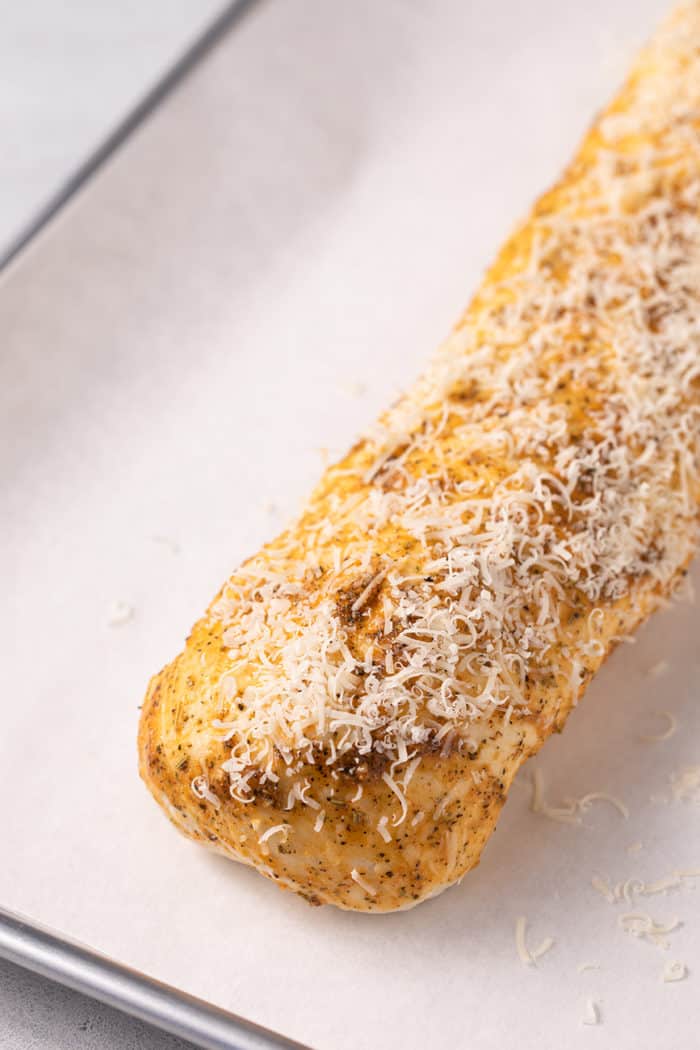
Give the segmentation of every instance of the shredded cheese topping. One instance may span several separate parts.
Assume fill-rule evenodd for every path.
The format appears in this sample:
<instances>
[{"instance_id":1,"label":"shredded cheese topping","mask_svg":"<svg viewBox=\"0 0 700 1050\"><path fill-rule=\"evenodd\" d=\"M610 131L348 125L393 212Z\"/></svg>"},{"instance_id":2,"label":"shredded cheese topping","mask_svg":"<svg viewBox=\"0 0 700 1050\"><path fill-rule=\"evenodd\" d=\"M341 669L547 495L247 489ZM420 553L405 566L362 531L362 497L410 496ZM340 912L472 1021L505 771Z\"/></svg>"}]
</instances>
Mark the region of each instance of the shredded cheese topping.
<instances>
[{"instance_id":1,"label":"shredded cheese topping","mask_svg":"<svg viewBox=\"0 0 700 1050\"><path fill-rule=\"evenodd\" d=\"M221 807L221 802L217 795L210 790L208 779L205 775L201 775L192 779L191 786L191 790L196 797L209 802L217 809Z\"/></svg>"},{"instance_id":2,"label":"shredded cheese topping","mask_svg":"<svg viewBox=\"0 0 700 1050\"><path fill-rule=\"evenodd\" d=\"M364 892L371 896L376 896L377 892L377 888L355 869L351 869L351 878L362 888Z\"/></svg>"},{"instance_id":3,"label":"shredded cheese topping","mask_svg":"<svg viewBox=\"0 0 700 1050\"><path fill-rule=\"evenodd\" d=\"M271 838L276 835L283 834L286 841L286 839L288 834L291 829L290 825L286 823L282 823L271 827L258 837L258 844L264 844Z\"/></svg>"},{"instance_id":4,"label":"shredded cheese topping","mask_svg":"<svg viewBox=\"0 0 700 1050\"><path fill-rule=\"evenodd\" d=\"M620 609L618 640L626 640L625 618L661 602L696 548L700 474L700 155L697 108L700 92L697 19L690 10L658 33L646 55L646 75L630 84L624 112L612 108L570 178L539 204L518 243L518 257L504 262L419 381L342 464L330 469L296 529L291 529L234 573L211 612L228 652L235 696L220 695L230 753L223 766L238 801L250 798L252 776L304 778L308 763L356 761L372 753L385 758L400 823L409 811L397 773L427 749L470 749L470 728L499 711L514 719L554 693L573 702L610 647L607 612ZM576 823L585 801L548 813L554 819ZM311 805L312 796L296 793L290 802Z\"/></svg>"}]
</instances>

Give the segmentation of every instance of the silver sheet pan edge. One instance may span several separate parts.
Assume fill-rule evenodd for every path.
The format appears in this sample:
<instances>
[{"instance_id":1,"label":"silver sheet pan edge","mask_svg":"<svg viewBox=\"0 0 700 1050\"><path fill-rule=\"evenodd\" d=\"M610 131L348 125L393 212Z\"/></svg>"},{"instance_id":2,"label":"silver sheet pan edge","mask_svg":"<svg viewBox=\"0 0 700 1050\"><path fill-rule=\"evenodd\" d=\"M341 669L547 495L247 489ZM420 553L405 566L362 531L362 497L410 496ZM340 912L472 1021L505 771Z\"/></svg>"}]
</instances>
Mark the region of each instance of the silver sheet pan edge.
<instances>
[{"instance_id":1,"label":"silver sheet pan edge","mask_svg":"<svg viewBox=\"0 0 700 1050\"><path fill-rule=\"evenodd\" d=\"M162 983L47 929L24 917L0 908L0 957L64 985L209 1050L304 1050L303 1046L169 985Z\"/></svg>"},{"instance_id":2,"label":"silver sheet pan edge","mask_svg":"<svg viewBox=\"0 0 700 1050\"><path fill-rule=\"evenodd\" d=\"M65 181L6 245L0 245L0 272L6 269L37 237L43 230L127 140L236 24L255 0L229 0L222 10L194 40L107 136Z\"/></svg>"}]
</instances>

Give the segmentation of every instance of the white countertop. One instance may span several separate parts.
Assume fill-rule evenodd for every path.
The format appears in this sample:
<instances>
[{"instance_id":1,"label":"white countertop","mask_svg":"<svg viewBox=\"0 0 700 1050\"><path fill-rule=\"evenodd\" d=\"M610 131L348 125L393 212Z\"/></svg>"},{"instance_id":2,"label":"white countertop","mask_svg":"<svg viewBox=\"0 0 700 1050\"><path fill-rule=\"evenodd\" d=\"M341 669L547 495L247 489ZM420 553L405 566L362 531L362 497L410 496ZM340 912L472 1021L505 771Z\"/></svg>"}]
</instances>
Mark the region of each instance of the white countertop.
<instances>
[{"instance_id":1,"label":"white countertop","mask_svg":"<svg viewBox=\"0 0 700 1050\"><path fill-rule=\"evenodd\" d=\"M0 1050L131 1050L189 1050L190 1044L152 1028L117 1011L4 961L0 959Z\"/></svg>"}]
</instances>

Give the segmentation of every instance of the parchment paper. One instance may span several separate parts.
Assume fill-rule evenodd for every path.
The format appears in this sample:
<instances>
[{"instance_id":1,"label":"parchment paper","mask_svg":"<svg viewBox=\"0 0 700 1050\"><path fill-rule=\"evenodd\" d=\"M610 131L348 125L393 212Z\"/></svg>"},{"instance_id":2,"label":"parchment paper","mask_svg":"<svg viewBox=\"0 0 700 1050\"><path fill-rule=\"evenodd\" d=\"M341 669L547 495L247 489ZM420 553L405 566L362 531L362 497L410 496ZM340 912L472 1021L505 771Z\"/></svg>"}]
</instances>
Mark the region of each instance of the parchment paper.
<instances>
[{"instance_id":1,"label":"parchment paper","mask_svg":"<svg viewBox=\"0 0 700 1050\"><path fill-rule=\"evenodd\" d=\"M179 650L186 633L228 572L293 514L322 467L322 446L338 453L413 376L464 305L499 242L536 193L552 181L661 11L655 0L588 4L479 2L330 3L325 0L263 1L3 280L0 290L4 614L0 751L3 826L0 901L145 971L323 1050L386 1048L694 1047L700 1014L700 879L684 879L683 888L629 904L609 905L591 885L591 877L653 879L700 866L700 808L671 798L669 775L700 760L698 611L686 604L656 618L633 646L621 646L559 737L538 758L550 803L602 789L620 797L631 810L627 822L605 802L593 806L581 827L561 825L529 811L529 768L520 777L479 868L445 895L406 914L368 918L309 906L252 873L184 841L165 821L136 776L137 711L148 677ZM622 932L617 916L634 910L681 921L666 952ZM527 916L532 947L550 935L557 943L532 969L518 961L514 933L517 916ZM665 743L639 739L664 727L657 711L672 711L681 729ZM687 980L663 984L662 969L672 959L688 965ZM588 998L599 1004L600 1025L582 1025ZM134 609L130 621L113 625L115 601ZM648 673L664 659L667 673Z\"/></svg>"}]
</instances>

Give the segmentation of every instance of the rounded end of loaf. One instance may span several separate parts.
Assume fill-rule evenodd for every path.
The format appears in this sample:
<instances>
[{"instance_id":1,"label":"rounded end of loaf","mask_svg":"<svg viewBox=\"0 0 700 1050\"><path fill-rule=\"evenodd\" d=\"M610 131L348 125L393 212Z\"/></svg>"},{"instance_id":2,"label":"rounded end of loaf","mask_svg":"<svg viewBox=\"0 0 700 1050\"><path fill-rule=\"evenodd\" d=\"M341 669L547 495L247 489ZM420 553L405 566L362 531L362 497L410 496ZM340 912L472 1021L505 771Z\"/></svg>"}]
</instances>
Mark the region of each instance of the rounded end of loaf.
<instances>
[{"instance_id":1,"label":"rounded end of loaf","mask_svg":"<svg viewBox=\"0 0 700 1050\"><path fill-rule=\"evenodd\" d=\"M424 754L405 790L391 778L389 768L375 755L345 771L322 760L303 769L309 788L302 799L288 798L298 778L286 777L281 767L278 782L252 775L250 801L232 796L229 778L221 769L227 745L212 738L211 723L217 713L210 708L206 685L210 676L199 657L204 648L211 650L205 627L198 625L186 650L150 681L142 709L138 739L140 775L159 805L181 833L231 859L253 867L281 887L293 891L314 905L329 904L348 910L377 913L408 909L448 888L479 862L482 849L492 832L516 770L537 745L539 733L535 722L522 719L504 724L503 712L497 712L484 724L471 752L432 749Z\"/></svg>"}]
</instances>

